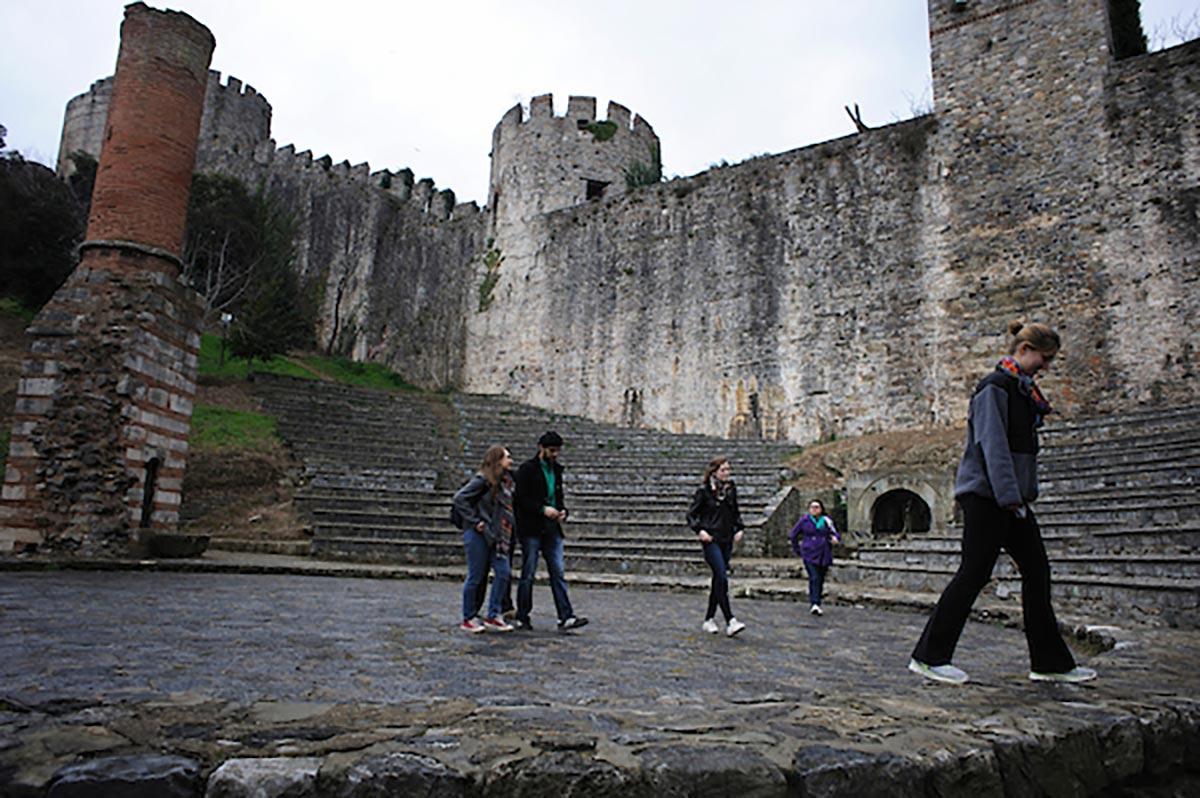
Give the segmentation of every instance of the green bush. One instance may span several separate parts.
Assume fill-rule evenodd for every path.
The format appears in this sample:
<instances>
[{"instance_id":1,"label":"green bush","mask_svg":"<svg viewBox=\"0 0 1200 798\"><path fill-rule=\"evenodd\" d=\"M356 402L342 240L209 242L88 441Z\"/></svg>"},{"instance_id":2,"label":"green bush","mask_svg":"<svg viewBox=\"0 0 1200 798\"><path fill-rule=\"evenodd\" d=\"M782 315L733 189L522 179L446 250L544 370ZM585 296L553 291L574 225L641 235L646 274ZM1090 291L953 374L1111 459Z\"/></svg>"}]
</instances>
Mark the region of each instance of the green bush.
<instances>
[{"instance_id":1,"label":"green bush","mask_svg":"<svg viewBox=\"0 0 1200 798\"><path fill-rule=\"evenodd\" d=\"M597 142L603 142L612 138L617 131L618 127L616 123L611 121L601 121L591 122L586 126L586 130L591 133Z\"/></svg>"},{"instance_id":2,"label":"green bush","mask_svg":"<svg viewBox=\"0 0 1200 798\"><path fill-rule=\"evenodd\" d=\"M648 163L635 161L623 170L627 189L632 190L644 186L658 184L662 179L661 149L657 144L652 144L649 151L650 159Z\"/></svg>"}]
</instances>

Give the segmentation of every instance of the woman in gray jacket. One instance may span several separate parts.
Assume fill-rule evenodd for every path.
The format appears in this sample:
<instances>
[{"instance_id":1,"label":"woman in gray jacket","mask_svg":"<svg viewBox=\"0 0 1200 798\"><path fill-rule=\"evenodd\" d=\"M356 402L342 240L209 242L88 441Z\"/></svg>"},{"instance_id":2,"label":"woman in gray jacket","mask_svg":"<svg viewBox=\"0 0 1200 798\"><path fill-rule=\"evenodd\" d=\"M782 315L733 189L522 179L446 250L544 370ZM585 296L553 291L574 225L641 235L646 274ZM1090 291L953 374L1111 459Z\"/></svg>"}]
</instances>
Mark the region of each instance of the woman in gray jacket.
<instances>
[{"instance_id":1,"label":"woman in gray jacket","mask_svg":"<svg viewBox=\"0 0 1200 798\"><path fill-rule=\"evenodd\" d=\"M1060 349L1060 338L1054 330L1043 324L1014 321L1009 325L1010 355L1001 359L993 372L979 382L969 405L966 446L956 476L955 495L963 513L962 561L954 577L943 593L913 653L909 669L932 680L960 684L968 681L968 675L950 662L974 600L990 578L1001 547L1011 555L1020 573L1024 627L1031 661L1030 679L1038 681L1082 682L1097 677L1093 669L1077 666L1059 631L1051 603L1050 567L1031 504L1038 496L1036 462L1039 426L1052 409L1032 378L1049 365Z\"/></svg>"},{"instance_id":2,"label":"woman in gray jacket","mask_svg":"<svg viewBox=\"0 0 1200 798\"><path fill-rule=\"evenodd\" d=\"M462 530L467 562L467 573L463 588L462 621L460 628L469 633L488 631L505 632L512 631L513 627L502 619L501 600L507 595L511 572L509 555L513 541L513 498L514 482L511 470L513 460L506 447L495 445L486 450L479 472L454 495L453 502L454 516ZM476 616L480 589L486 581L489 566L495 573L485 619L481 621Z\"/></svg>"}]
</instances>

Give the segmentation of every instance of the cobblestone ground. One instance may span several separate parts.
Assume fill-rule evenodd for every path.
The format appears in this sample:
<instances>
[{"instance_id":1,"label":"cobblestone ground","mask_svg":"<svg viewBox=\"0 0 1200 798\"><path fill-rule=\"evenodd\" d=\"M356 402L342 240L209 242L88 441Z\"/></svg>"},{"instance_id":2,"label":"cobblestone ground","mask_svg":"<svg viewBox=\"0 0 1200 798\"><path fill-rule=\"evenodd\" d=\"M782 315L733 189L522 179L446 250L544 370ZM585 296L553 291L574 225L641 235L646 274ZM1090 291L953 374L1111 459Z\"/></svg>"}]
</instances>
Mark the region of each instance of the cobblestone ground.
<instances>
[{"instance_id":1,"label":"cobblestone ground","mask_svg":"<svg viewBox=\"0 0 1200 798\"><path fill-rule=\"evenodd\" d=\"M969 623L955 662L972 675L972 685L958 688L927 683L904 670L924 615L832 605L820 619L793 603L735 601L734 610L749 628L736 639L702 633L703 595L613 590L572 590L572 602L592 623L576 633L555 632L549 590L536 588L533 632L469 636L457 629L460 586L448 583L293 576L60 572L0 574L0 767L47 774L80 753L64 743L39 750L28 741L49 729L104 729L104 744L85 751L123 751L152 746L190 755L209 767L231 756L323 755L382 746L428 754L464 772L487 770L541 751L583 751L621 767L636 767L651 750L664 745L729 746L758 755L787 773L812 746L888 752L930 761L950 757L968 763L955 785L970 789L970 752L1004 739L1035 741L1115 719L1166 713L1196 724L1200 636L1183 632L1127 633L1112 651L1076 650L1079 660L1100 670L1101 680L1081 687L1029 683L1025 642L1019 630Z\"/></svg>"}]
</instances>

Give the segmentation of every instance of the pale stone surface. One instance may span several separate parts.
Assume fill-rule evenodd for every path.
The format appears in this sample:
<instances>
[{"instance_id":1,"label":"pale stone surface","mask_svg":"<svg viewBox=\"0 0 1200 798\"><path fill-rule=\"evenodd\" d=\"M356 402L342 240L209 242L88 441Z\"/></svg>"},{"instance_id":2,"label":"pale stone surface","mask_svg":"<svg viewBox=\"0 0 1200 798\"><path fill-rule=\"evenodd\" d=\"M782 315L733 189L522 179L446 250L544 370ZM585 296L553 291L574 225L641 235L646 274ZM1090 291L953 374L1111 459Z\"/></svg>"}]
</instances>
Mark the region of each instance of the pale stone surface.
<instances>
[{"instance_id":1,"label":"pale stone surface","mask_svg":"<svg viewBox=\"0 0 1200 798\"><path fill-rule=\"evenodd\" d=\"M205 794L206 798L294 798L314 798L319 794L316 788L317 775L322 759L309 757L263 757L256 758L231 759L222 763L209 777Z\"/></svg>"}]
</instances>

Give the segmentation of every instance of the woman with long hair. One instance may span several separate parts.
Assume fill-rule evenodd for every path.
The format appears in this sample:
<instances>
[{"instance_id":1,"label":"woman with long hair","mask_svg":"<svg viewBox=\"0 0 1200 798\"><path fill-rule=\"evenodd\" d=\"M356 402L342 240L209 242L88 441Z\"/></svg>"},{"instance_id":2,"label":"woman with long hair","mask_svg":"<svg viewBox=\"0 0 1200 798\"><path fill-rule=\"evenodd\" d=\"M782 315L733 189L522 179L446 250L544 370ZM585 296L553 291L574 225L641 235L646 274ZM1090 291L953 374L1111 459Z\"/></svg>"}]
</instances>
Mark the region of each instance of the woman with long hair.
<instances>
[{"instance_id":1,"label":"woman with long hair","mask_svg":"<svg viewBox=\"0 0 1200 798\"><path fill-rule=\"evenodd\" d=\"M733 616L728 593L728 569L734 545L742 541L744 526L738 505L736 486L732 479L732 469L727 457L715 457L704 469L702 480L693 497L687 516L688 525L695 532L702 547L705 560L713 572L707 610L702 628L706 633L717 634L720 630L714 615L719 607L726 622L726 635L732 637L742 631L746 625Z\"/></svg>"},{"instance_id":2,"label":"woman with long hair","mask_svg":"<svg viewBox=\"0 0 1200 798\"><path fill-rule=\"evenodd\" d=\"M467 572L463 588L462 621L460 628L469 633L488 631L507 632L514 628L502 618L502 600L507 594L511 576L510 557L514 529L513 499L514 481L511 471L513 460L505 446L493 445L486 451L478 473L456 493L453 499L454 511L463 530L463 539L467 563ZM484 620L480 621L476 616L479 605L479 594L486 581L489 565L495 575Z\"/></svg>"},{"instance_id":3,"label":"woman with long hair","mask_svg":"<svg viewBox=\"0 0 1200 798\"><path fill-rule=\"evenodd\" d=\"M993 371L977 384L969 406L965 449L956 474L955 495L963 514L962 562L931 615L910 660L909 669L932 680L958 684L968 681L967 673L950 663L974 600L990 578L1001 548L1007 550L1020 572L1023 618L1031 665L1029 678L1036 681L1081 682L1096 678L1096 670L1078 666L1062 637L1051 604L1051 573L1041 534L1030 504L1038 497L1036 458L1039 446L1037 430L1052 408L1033 378L1050 364L1062 346L1059 335L1045 324L1017 321L1009 324L1010 348Z\"/></svg>"}]
</instances>

